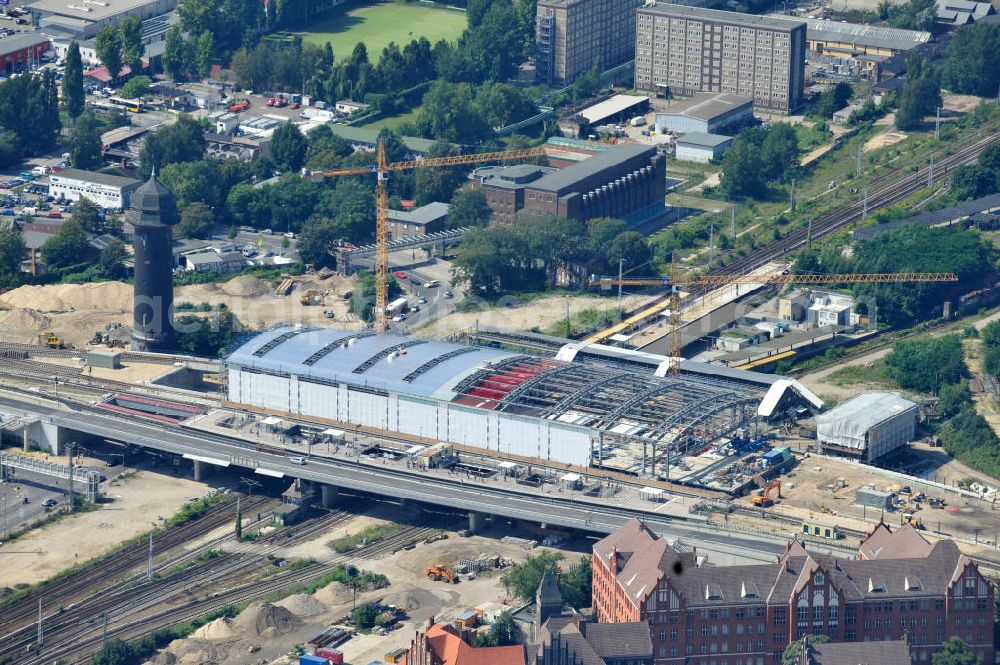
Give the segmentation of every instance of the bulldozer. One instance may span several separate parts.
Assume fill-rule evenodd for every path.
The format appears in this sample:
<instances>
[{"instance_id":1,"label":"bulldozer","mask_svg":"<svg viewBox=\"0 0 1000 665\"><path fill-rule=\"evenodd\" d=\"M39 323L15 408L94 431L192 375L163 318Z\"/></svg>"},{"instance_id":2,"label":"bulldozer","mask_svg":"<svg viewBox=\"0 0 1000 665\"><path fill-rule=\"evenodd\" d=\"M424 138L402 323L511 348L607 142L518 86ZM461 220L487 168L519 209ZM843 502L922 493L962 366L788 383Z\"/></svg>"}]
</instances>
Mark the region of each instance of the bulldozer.
<instances>
[{"instance_id":1,"label":"bulldozer","mask_svg":"<svg viewBox=\"0 0 1000 665\"><path fill-rule=\"evenodd\" d=\"M426 568L425 575L429 579L436 581L444 581L448 583L457 583L458 579L446 565L442 564L434 564Z\"/></svg>"},{"instance_id":2,"label":"bulldozer","mask_svg":"<svg viewBox=\"0 0 1000 665\"><path fill-rule=\"evenodd\" d=\"M780 480L775 480L767 484L763 490L758 490L751 500L753 506L765 508L773 505L774 501L771 497L771 491L775 489L777 498L781 499L781 484Z\"/></svg>"},{"instance_id":3,"label":"bulldozer","mask_svg":"<svg viewBox=\"0 0 1000 665\"><path fill-rule=\"evenodd\" d=\"M43 347L50 349L64 349L65 345L63 341L58 338L53 332L46 332L38 335L38 344Z\"/></svg>"},{"instance_id":4,"label":"bulldozer","mask_svg":"<svg viewBox=\"0 0 1000 665\"><path fill-rule=\"evenodd\" d=\"M323 295L320 291L314 290L309 290L300 297L301 304L306 306L319 305L323 304Z\"/></svg>"}]
</instances>

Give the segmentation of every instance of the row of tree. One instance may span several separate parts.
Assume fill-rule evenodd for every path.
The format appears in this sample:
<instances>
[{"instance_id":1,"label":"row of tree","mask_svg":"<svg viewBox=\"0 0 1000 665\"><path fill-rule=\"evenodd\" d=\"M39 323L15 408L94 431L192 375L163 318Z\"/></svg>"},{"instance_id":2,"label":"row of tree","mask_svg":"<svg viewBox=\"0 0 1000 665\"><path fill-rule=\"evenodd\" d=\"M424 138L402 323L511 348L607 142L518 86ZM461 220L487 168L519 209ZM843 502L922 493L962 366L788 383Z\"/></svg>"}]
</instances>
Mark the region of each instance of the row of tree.
<instances>
[{"instance_id":1,"label":"row of tree","mask_svg":"<svg viewBox=\"0 0 1000 665\"><path fill-rule=\"evenodd\" d=\"M934 113L941 104L941 71L926 59L916 53L908 58L906 80L898 100L895 123L898 129L906 131L919 128L926 116Z\"/></svg>"},{"instance_id":2,"label":"row of tree","mask_svg":"<svg viewBox=\"0 0 1000 665\"><path fill-rule=\"evenodd\" d=\"M854 242L851 253L844 252L847 237L839 237L800 254L795 264L795 273L875 273L956 272L964 291L972 290L990 281L997 258L997 250L974 231L955 228L931 228L920 225L907 225L867 240ZM954 285L950 283L922 283L924 284L884 285L857 284L853 289L857 300L878 302L878 319L895 326L905 327L941 315L941 303L954 297Z\"/></svg>"},{"instance_id":3,"label":"row of tree","mask_svg":"<svg viewBox=\"0 0 1000 665\"><path fill-rule=\"evenodd\" d=\"M1000 191L1000 145L994 144L985 149L980 155L976 163L960 166L953 171L951 179L951 196L957 201L967 200L985 196Z\"/></svg>"},{"instance_id":4,"label":"row of tree","mask_svg":"<svg viewBox=\"0 0 1000 665\"><path fill-rule=\"evenodd\" d=\"M124 17L117 25L111 24L106 25L98 32L95 42L95 51L99 60L107 68L112 79L117 79L124 66L128 66L133 74L138 73L142 68L141 59L145 52L145 46L142 40L142 21L138 15Z\"/></svg>"},{"instance_id":5,"label":"row of tree","mask_svg":"<svg viewBox=\"0 0 1000 665\"><path fill-rule=\"evenodd\" d=\"M0 166L9 166L19 163L23 158L43 154L55 147L61 130L58 101L58 88L50 71L41 75L28 74L0 81L0 125L6 130L0 137Z\"/></svg>"},{"instance_id":6,"label":"row of tree","mask_svg":"<svg viewBox=\"0 0 1000 665\"><path fill-rule=\"evenodd\" d=\"M980 22L958 28L948 45L942 75L942 82L952 92L991 97L997 95L1000 87L1000 67L996 66L1000 58L1000 24Z\"/></svg>"},{"instance_id":7,"label":"row of tree","mask_svg":"<svg viewBox=\"0 0 1000 665\"><path fill-rule=\"evenodd\" d=\"M560 283L583 284L588 275L617 269L620 259L630 270L648 264L652 258L652 251L640 233L628 230L623 220L602 218L586 222L554 216L520 219L513 227L489 226L467 232L453 262L454 279L468 284L475 292L490 295L502 292L537 290Z\"/></svg>"}]
</instances>

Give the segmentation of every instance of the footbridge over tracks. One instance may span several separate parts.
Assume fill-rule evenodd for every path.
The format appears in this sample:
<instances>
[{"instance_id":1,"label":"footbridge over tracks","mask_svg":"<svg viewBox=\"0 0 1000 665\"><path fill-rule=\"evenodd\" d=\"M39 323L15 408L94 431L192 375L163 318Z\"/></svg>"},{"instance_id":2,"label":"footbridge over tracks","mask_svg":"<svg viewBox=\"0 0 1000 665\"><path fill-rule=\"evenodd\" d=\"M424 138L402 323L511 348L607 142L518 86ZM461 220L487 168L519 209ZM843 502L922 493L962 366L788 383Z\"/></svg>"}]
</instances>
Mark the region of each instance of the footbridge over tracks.
<instances>
[{"instance_id":1,"label":"footbridge over tracks","mask_svg":"<svg viewBox=\"0 0 1000 665\"><path fill-rule=\"evenodd\" d=\"M542 495L532 488L510 483L495 483L457 477L437 477L427 473L382 465L378 460L311 457L306 464L294 464L288 456L259 451L257 446L242 440L176 426L162 425L114 416L79 405L72 407L12 393L0 394L0 410L30 414L65 431L63 437L77 432L171 453L192 460L197 478L207 465L241 467L264 475L309 481L322 489L327 496L342 488L403 500L456 508L469 512L470 529L474 531L488 515L597 534L611 533L633 517L641 518L650 528L705 553L720 563L774 561L792 536L735 529L727 525L683 519L657 512L661 504L650 503L649 508L624 507L613 500L591 501L565 495ZM850 556L850 548L832 543L815 545L814 550Z\"/></svg>"},{"instance_id":2,"label":"footbridge over tracks","mask_svg":"<svg viewBox=\"0 0 1000 665\"><path fill-rule=\"evenodd\" d=\"M0 481L7 482L12 480L18 475L18 471L67 481L68 483L85 485L85 492L89 501L96 501L99 492L100 474L94 471L79 469L75 469L70 465L63 465L31 457L4 453L0 453Z\"/></svg>"}]
</instances>

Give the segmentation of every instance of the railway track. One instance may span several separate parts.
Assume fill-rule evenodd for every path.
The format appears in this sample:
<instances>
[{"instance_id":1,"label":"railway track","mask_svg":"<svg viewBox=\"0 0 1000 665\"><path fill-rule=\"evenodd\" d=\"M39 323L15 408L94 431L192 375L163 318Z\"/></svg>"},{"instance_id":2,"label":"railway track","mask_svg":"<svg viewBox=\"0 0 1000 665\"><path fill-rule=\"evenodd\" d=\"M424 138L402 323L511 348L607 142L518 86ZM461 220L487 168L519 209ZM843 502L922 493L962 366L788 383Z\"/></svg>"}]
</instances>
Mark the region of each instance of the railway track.
<instances>
[{"instance_id":1,"label":"railway track","mask_svg":"<svg viewBox=\"0 0 1000 665\"><path fill-rule=\"evenodd\" d=\"M199 555L233 539L229 533L205 543L200 547L168 560L158 567L159 571L168 571L187 562L191 565L164 578L146 581L144 573L114 582L91 593L85 598L63 609L43 622L45 636L59 635L70 641L106 621L123 620L151 610L168 600L176 602L233 577L244 577L265 568L269 557L294 540L306 539L333 528L353 517L354 513L346 510L332 512L297 529L290 527L277 535L276 541L262 547L247 543L237 546L237 551L205 560L199 560ZM0 662L28 652L36 640L36 625L30 623L0 639Z\"/></svg>"},{"instance_id":2,"label":"railway track","mask_svg":"<svg viewBox=\"0 0 1000 665\"><path fill-rule=\"evenodd\" d=\"M371 545L363 547L348 555L339 555L324 563L316 563L291 571L278 573L265 579L244 582L223 591L209 592L204 598L187 600L172 608L161 609L166 602L181 600L175 596L171 598L159 593L143 599L125 600L112 609L103 610L109 612L107 637L131 640L143 637L157 630L199 617L229 605L240 605L269 598L304 586L319 580L337 565L348 563L358 558L374 558L389 554L436 531L434 527L412 526ZM23 643L9 654L5 650L0 651L0 661L7 657L11 664L61 660L68 663L88 662L91 655L99 649L103 638L102 621L99 616L84 624L58 625L46 629L44 647L38 652L29 652ZM114 626L115 618L120 618L121 622Z\"/></svg>"},{"instance_id":3,"label":"railway track","mask_svg":"<svg viewBox=\"0 0 1000 665\"><path fill-rule=\"evenodd\" d=\"M798 228L791 231L784 237L731 262L727 266L711 271L711 275L739 275L748 273L807 244L811 238L809 228ZM882 187L869 193L867 207L868 213L896 203L929 184L926 169L921 169L889 183L895 173L884 174L872 180L869 186L887 183ZM954 168L975 161L981 151L1000 138L1000 132L991 132L935 162L932 182L941 182ZM812 239L818 239L842 229L863 216L865 209L864 200L858 201L821 215L813 220L811 234ZM712 287L700 287L691 290L693 297L699 296Z\"/></svg>"},{"instance_id":4,"label":"railway track","mask_svg":"<svg viewBox=\"0 0 1000 665\"><path fill-rule=\"evenodd\" d=\"M55 581L43 583L29 594L20 599L2 607L0 614L0 640L5 641L14 633L37 620L38 602L41 597L43 616L59 613L59 608L71 606L102 590L125 584L130 578L129 573L146 564L148 560L148 542L143 539L84 566L72 573ZM233 519L235 504L234 497L228 497L221 502L214 505L200 518L176 527L170 527L154 537L154 551L167 552L196 538L228 524ZM254 511L268 503L269 499L261 497L256 499L243 499L246 512ZM170 559L156 567L177 564L177 559Z\"/></svg>"}]
</instances>

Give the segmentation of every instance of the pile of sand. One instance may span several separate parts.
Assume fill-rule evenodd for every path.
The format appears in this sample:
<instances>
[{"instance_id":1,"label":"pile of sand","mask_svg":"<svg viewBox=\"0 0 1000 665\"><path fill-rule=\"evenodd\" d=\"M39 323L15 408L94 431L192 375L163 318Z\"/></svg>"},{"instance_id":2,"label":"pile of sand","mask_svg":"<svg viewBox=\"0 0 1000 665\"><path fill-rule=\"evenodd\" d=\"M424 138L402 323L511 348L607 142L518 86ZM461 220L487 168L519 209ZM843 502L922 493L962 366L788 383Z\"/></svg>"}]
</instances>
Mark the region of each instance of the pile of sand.
<instances>
[{"instance_id":1,"label":"pile of sand","mask_svg":"<svg viewBox=\"0 0 1000 665\"><path fill-rule=\"evenodd\" d=\"M0 311L0 330L45 330L51 327L52 323L51 318L31 309L17 309L13 310Z\"/></svg>"},{"instance_id":2,"label":"pile of sand","mask_svg":"<svg viewBox=\"0 0 1000 665\"><path fill-rule=\"evenodd\" d=\"M208 663L217 663L226 659L229 655L229 648L218 646L204 640L194 639L179 639L173 641L161 652L148 662L154 665L202 665Z\"/></svg>"},{"instance_id":3,"label":"pile of sand","mask_svg":"<svg viewBox=\"0 0 1000 665\"><path fill-rule=\"evenodd\" d=\"M246 297L257 297L269 294L272 290L269 284L265 281L253 275L243 275L234 278L222 284L221 289L224 293L231 296Z\"/></svg>"},{"instance_id":4,"label":"pile of sand","mask_svg":"<svg viewBox=\"0 0 1000 665\"><path fill-rule=\"evenodd\" d=\"M327 606L313 595L305 594L296 594L287 597L275 603L276 606L282 607L288 610L298 617L311 617L326 613L328 610Z\"/></svg>"},{"instance_id":5,"label":"pile of sand","mask_svg":"<svg viewBox=\"0 0 1000 665\"><path fill-rule=\"evenodd\" d=\"M120 282L105 282L101 283L65 284L38 286L23 286L8 292L0 296L0 304L10 307L35 309L44 312L53 312L77 310L109 310L125 312L131 309L133 296L133 286Z\"/></svg>"},{"instance_id":6,"label":"pile of sand","mask_svg":"<svg viewBox=\"0 0 1000 665\"><path fill-rule=\"evenodd\" d=\"M238 634L232 624L232 620L225 617L221 617L204 625L193 633L193 637L208 640L223 640L233 638Z\"/></svg>"},{"instance_id":7,"label":"pile of sand","mask_svg":"<svg viewBox=\"0 0 1000 665\"><path fill-rule=\"evenodd\" d=\"M352 600L353 594L351 587L335 582L317 590L314 595L314 598L323 603L328 607L332 607L348 603Z\"/></svg>"},{"instance_id":8,"label":"pile of sand","mask_svg":"<svg viewBox=\"0 0 1000 665\"><path fill-rule=\"evenodd\" d=\"M253 604L237 616L233 623L249 637L275 637L289 632L301 624L300 620L286 608L267 603L263 604Z\"/></svg>"}]
</instances>

